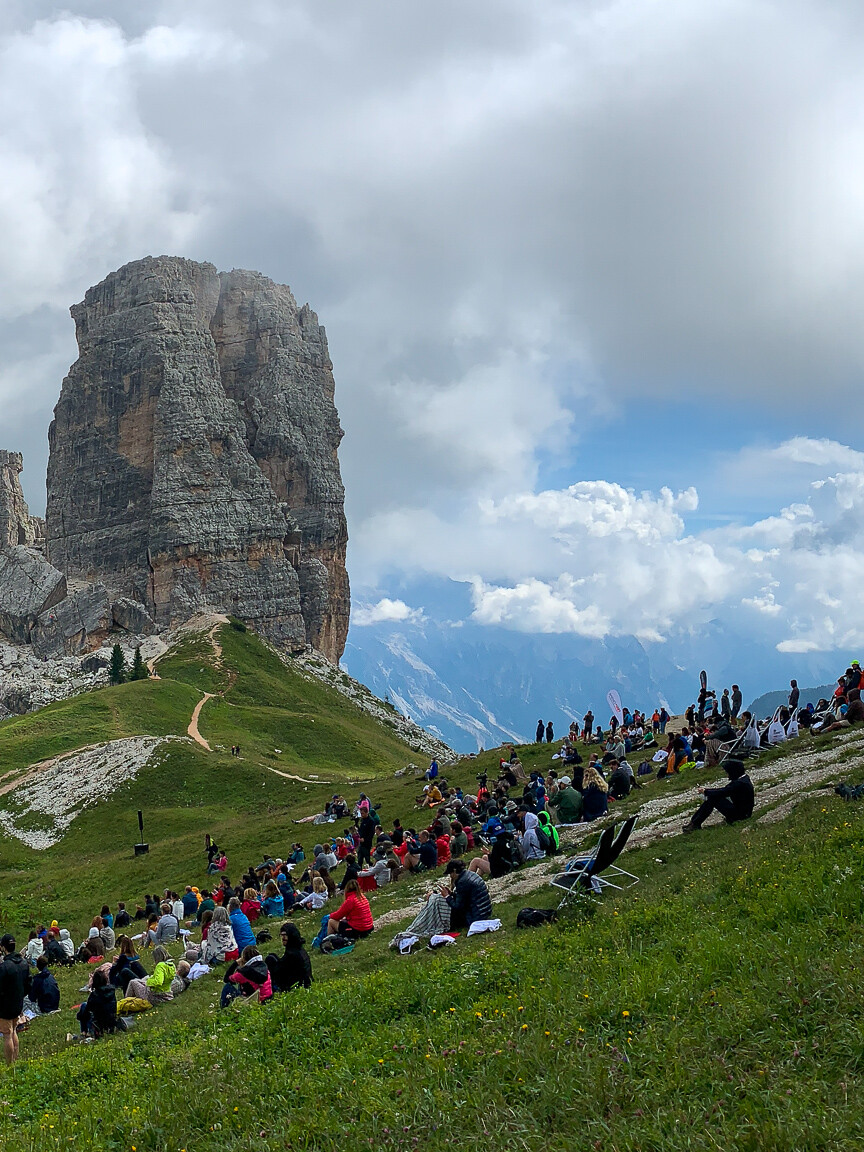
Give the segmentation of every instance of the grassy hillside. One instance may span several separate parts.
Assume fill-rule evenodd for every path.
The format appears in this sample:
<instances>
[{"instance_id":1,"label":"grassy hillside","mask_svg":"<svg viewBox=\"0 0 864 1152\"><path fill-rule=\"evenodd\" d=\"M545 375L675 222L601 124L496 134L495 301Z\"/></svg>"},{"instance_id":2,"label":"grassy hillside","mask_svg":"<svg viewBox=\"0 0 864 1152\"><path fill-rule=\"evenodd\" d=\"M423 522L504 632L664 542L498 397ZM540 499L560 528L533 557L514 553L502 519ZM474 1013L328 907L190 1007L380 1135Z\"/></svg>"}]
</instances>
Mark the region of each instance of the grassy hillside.
<instances>
[{"instance_id":1,"label":"grassy hillside","mask_svg":"<svg viewBox=\"0 0 864 1152\"><path fill-rule=\"evenodd\" d=\"M387 932L362 943L349 958L316 958L313 992L281 997L271 1005L221 1013L213 1004L219 981L203 980L173 1004L150 1013L132 1034L56 1052L71 1015L36 1022L21 1041L32 1057L0 1081L4 1102L0 1136L8 1149L82 1147L197 1150L371 1147L394 1149L469 1147L640 1149L852 1149L864 1135L859 1099L862 1086L862 1000L858 978L864 955L862 809L832 800L808 803L781 825L712 830L632 853L627 864L643 877L639 887L549 928L518 934L512 926L519 899L499 908L506 926L497 936L461 941L446 953L398 957L386 951ZM550 905L552 890L544 889L530 903ZM64 978L71 995L81 971Z\"/></svg>"},{"instance_id":2,"label":"grassy hillside","mask_svg":"<svg viewBox=\"0 0 864 1152\"><path fill-rule=\"evenodd\" d=\"M517 1147L533 1150L844 1150L860 1145L864 1006L858 980L864 956L864 810L809 781L810 798L786 811L782 780L820 760L856 782L864 773L860 743L808 736L760 757L761 790L776 792L777 823L758 815L744 826L707 828L693 837L669 836L692 805L692 788L713 778L691 774L648 785L615 810L617 816L640 808L644 825L658 820L656 838L626 857L641 884L563 917L555 927L517 933L518 908L557 904L539 863L516 873L523 891L501 891L495 909L505 925L497 935L460 940L446 952L399 957L386 946L400 923L382 927L346 958L314 957L314 990L265 1005L219 1012L220 977L205 978L176 1001L141 1017L132 1033L84 1046L67 1046L85 970L61 971L62 1012L35 1022L21 1040L24 1058L11 1075L0 1068L0 1146L11 1150L67 1148L222 1150L369 1147L396 1150ZM93 693L0 725L0 758L12 781L35 762L99 740L183 733L202 691L225 693L204 705L199 726L212 751L186 740L167 741L144 769L97 806L84 808L57 846L39 853L8 837L0 838L1 917L19 932L56 916L80 940L102 901L139 900L148 891L206 881L203 833L209 831L228 847L231 875L298 839L309 849L322 830L292 820L313 812L338 788L353 798L362 786L380 803L384 821L412 819L420 781L392 775L413 756L392 732L329 690L287 668L250 634L223 627L216 634L220 659L206 636L188 636L158 667L161 679ZM372 897L375 917L414 906L425 885L422 877L404 879ZM453 766L447 777L470 791L478 771L494 771L498 753L488 752ZM521 750L525 767L550 768L552 747L534 744ZM150 855L133 857L137 808L144 809ZM308 940L317 917L299 921Z\"/></svg>"},{"instance_id":3,"label":"grassy hillside","mask_svg":"<svg viewBox=\"0 0 864 1152\"><path fill-rule=\"evenodd\" d=\"M204 833L209 832L228 848L229 860L239 874L265 850L284 856L289 843L299 839L311 847L315 834L308 826L294 826L293 818L321 808L327 796L355 781L381 776L391 779L415 754L390 730L339 694L289 668L253 635L224 625L215 635L224 652L217 661L207 633L185 637L157 667L161 679L131 683L75 697L33 714L0 722L0 788L21 781L20 791L27 791L29 766L88 745L137 735L184 736L193 710L204 691L226 693L204 705L198 725L213 750L209 752L186 739L167 742L142 772L97 806L84 808L56 848L37 852L11 836L0 836L0 924L20 932L49 918L81 919L82 896L97 909L104 900L136 900L155 888L202 882ZM138 838L136 811L143 810L150 855L135 859L130 847ZM15 791L0 796L0 810L14 799ZM233 743L241 745L241 759L230 755Z\"/></svg>"}]
</instances>

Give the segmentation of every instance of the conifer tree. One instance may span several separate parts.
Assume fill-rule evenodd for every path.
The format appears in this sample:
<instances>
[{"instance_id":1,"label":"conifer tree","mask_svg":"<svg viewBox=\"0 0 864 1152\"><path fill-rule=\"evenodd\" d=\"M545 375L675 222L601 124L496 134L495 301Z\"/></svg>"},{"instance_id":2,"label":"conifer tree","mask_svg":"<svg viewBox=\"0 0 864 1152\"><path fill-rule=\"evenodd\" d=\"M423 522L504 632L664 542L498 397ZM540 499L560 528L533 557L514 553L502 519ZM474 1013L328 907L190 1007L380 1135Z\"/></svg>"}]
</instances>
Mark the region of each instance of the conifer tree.
<instances>
[{"instance_id":1,"label":"conifer tree","mask_svg":"<svg viewBox=\"0 0 864 1152\"><path fill-rule=\"evenodd\" d=\"M125 658L118 642L113 646L109 670L109 682L112 684L120 684L124 682L126 678Z\"/></svg>"},{"instance_id":2,"label":"conifer tree","mask_svg":"<svg viewBox=\"0 0 864 1152\"><path fill-rule=\"evenodd\" d=\"M131 675L131 681L137 681L147 679L149 674L140 652L140 647L136 646L135 650Z\"/></svg>"}]
</instances>

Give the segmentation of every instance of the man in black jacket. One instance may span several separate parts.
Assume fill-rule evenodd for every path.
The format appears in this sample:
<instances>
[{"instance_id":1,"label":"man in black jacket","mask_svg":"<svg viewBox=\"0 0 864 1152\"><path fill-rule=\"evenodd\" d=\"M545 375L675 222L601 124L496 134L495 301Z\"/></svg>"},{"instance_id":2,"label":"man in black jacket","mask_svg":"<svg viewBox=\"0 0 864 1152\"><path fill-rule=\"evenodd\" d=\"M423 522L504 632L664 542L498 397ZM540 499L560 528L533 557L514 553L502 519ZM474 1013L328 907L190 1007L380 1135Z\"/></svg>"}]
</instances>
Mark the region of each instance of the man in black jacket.
<instances>
[{"instance_id":1,"label":"man in black jacket","mask_svg":"<svg viewBox=\"0 0 864 1152\"><path fill-rule=\"evenodd\" d=\"M491 898L484 880L478 873L467 871L463 860L457 859L449 862L444 872L451 886L440 889L451 909L451 928L469 928L474 921L491 918L492 908Z\"/></svg>"},{"instance_id":2,"label":"man in black jacket","mask_svg":"<svg viewBox=\"0 0 864 1152\"><path fill-rule=\"evenodd\" d=\"M754 791L752 782L746 772L744 763L736 759L727 759L723 765L729 777L729 783L720 788L703 789L705 800L688 822L683 825L683 832L688 833L698 830L713 811L721 812L728 824L747 819L752 815L754 804Z\"/></svg>"},{"instance_id":3,"label":"man in black jacket","mask_svg":"<svg viewBox=\"0 0 864 1152\"><path fill-rule=\"evenodd\" d=\"M0 1033L3 1037L4 1054L7 1064L11 1065L17 1060L19 1052L17 1029L17 1022L22 1012L25 995L30 991L31 980L27 962L16 950L16 943L13 935L7 934L0 938L0 1008Z\"/></svg>"}]
</instances>

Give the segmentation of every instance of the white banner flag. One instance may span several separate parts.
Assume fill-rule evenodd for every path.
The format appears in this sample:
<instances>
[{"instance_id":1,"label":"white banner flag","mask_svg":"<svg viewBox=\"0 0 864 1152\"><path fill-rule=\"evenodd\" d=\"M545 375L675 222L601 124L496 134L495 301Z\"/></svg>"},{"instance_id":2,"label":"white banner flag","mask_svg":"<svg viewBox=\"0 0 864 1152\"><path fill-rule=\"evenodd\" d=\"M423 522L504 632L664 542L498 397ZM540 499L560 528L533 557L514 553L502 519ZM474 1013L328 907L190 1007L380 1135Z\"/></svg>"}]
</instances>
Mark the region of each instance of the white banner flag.
<instances>
[{"instance_id":1,"label":"white banner flag","mask_svg":"<svg viewBox=\"0 0 864 1152\"><path fill-rule=\"evenodd\" d=\"M610 707L619 724L623 724L623 711L620 696L617 690L613 689L607 693L607 700Z\"/></svg>"}]
</instances>

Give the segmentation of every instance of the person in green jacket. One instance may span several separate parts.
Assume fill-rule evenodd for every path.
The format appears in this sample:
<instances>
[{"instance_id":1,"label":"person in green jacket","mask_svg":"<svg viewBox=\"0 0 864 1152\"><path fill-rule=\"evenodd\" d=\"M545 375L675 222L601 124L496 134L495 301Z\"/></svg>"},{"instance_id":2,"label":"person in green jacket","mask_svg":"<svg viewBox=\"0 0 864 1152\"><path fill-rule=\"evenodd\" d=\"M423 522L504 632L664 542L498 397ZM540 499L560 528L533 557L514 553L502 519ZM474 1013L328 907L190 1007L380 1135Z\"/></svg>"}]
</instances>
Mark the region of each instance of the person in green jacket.
<instances>
[{"instance_id":1,"label":"person in green jacket","mask_svg":"<svg viewBox=\"0 0 864 1152\"><path fill-rule=\"evenodd\" d=\"M550 798L548 802L557 817L559 824L566 825L579 823L582 816L582 798L579 792L574 789L569 776L562 776L558 783L558 790L555 796Z\"/></svg>"},{"instance_id":2,"label":"person in green jacket","mask_svg":"<svg viewBox=\"0 0 864 1152\"><path fill-rule=\"evenodd\" d=\"M143 979L134 979L129 982L126 991L126 997L134 997L148 1001L151 1005L155 1005L173 1000L171 985L176 975L176 969L174 961L164 947L158 945L153 951L155 966L153 974Z\"/></svg>"},{"instance_id":3,"label":"person in green jacket","mask_svg":"<svg viewBox=\"0 0 864 1152\"><path fill-rule=\"evenodd\" d=\"M557 830L553 825L549 812L544 810L538 813L538 822L539 828L548 838L550 842L550 848L547 848L547 854L553 854L558 852L560 848L560 838Z\"/></svg>"}]
</instances>

